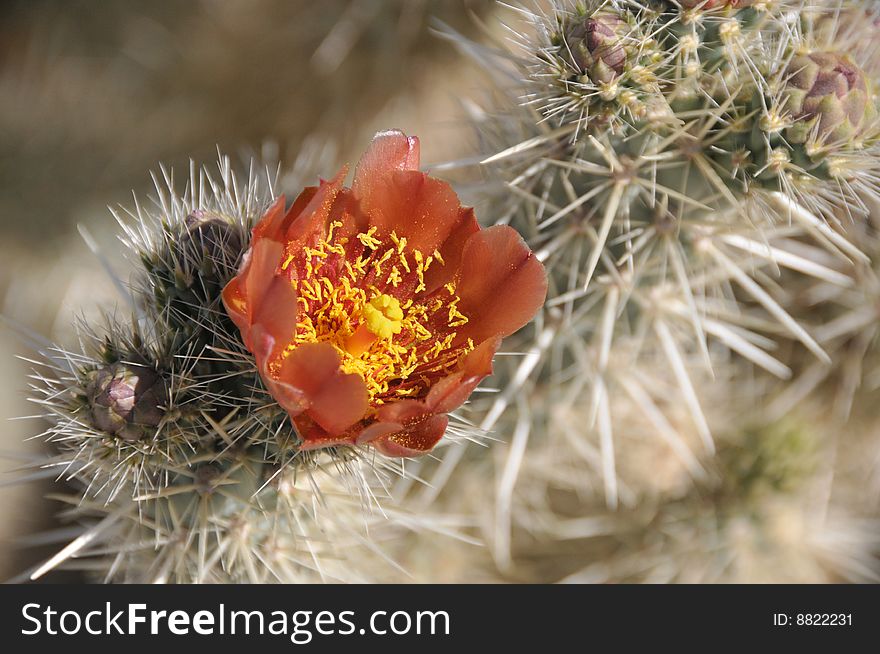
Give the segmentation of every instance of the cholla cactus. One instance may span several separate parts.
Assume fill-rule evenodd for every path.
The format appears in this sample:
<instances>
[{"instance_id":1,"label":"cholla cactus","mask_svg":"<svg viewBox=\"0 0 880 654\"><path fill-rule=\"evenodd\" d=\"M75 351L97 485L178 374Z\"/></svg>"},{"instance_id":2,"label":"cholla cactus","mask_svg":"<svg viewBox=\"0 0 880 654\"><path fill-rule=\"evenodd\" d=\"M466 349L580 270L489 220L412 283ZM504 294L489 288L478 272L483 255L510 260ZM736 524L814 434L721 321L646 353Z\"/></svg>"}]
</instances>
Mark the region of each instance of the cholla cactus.
<instances>
[{"instance_id":1,"label":"cholla cactus","mask_svg":"<svg viewBox=\"0 0 880 654\"><path fill-rule=\"evenodd\" d=\"M392 577L398 570L380 549L381 538L399 528L392 505L380 512L377 501L389 495L392 481L402 473L402 464L369 455L356 446L300 453L284 412L264 389L254 364L221 303L220 292L238 269L248 238L248 232L274 197L274 176L252 173L242 183L223 159L217 179L206 170L192 173L185 193L178 196L168 175L168 189L157 183L157 204L118 218L127 231L126 244L142 268L132 284L131 300L136 316L128 326L112 319L101 334L84 334L82 353L47 348L34 387L51 423L46 433L59 455L42 467L72 483L79 492L61 497L70 507L65 517L83 526L83 533L30 575L35 578L58 565L83 566L105 580L198 582L247 581L361 581ZM314 170L327 153L319 151L299 162Z\"/></svg>"},{"instance_id":2,"label":"cholla cactus","mask_svg":"<svg viewBox=\"0 0 880 654\"><path fill-rule=\"evenodd\" d=\"M562 479L572 480L572 501L588 504L596 491L610 507L643 503L651 476L620 457L620 444L632 445L634 413L642 419L640 431L658 436L692 481L704 487L717 431L701 400L704 387L720 387L718 398L743 395L754 378L740 364L741 359L785 382L802 366L788 353L791 340L823 370L832 360L821 327L794 310L787 279L857 295L866 244L843 235L848 225L864 223L871 200L880 197L880 125L878 121L877 8L854 2L696 2L616 0L551 0L539 10L520 7L506 29L514 45L492 49L449 35L488 71L495 89L482 108L473 109L486 185L476 191L478 201L490 203L499 219L520 229L549 270L550 290L545 311L532 337L512 347L526 356L499 369L494 382L502 392L486 405L480 425L514 435L510 448L496 467L497 491L494 518L483 522L496 563L505 570L517 570L511 546L519 525L527 531L555 518L549 502ZM465 452L462 445L432 479L435 489L448 479ZM727 379L730 365L739 371L740 380ZM536 500L528 509L521 502L523 493Z\"/></svg>"}]
</instances>

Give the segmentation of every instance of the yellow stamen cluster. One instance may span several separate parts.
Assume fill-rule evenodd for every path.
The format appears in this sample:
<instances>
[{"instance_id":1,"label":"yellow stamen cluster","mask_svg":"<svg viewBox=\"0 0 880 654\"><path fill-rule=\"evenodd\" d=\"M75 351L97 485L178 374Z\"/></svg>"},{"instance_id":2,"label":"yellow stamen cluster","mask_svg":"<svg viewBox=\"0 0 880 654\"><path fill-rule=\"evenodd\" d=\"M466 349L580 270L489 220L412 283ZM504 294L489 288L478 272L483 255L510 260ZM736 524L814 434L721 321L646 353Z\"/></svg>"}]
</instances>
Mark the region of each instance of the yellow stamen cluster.
<instances>
[{"instance_id":1,"label":"yellow stamen cluster","mask_svg":"<svg viewBox=\"0 0 880 654\"><path fill-rule=\"evenodd\" d=\"M298 293L299 321L286 353L305 343L328 342L341 354L343 372L358 374L366 382L372 406L379 405L393 398L417 397L425 392L432 380L449 372L461 356L475 348L470 338L462 342L455 330L469 321L457 308L460 301L453 281L427 294L425 275L432 265L446 265L437 250L427 256L418 250L407 248L407 240L392 232L387 243L378 238L374 227L352 239L337 238L334 234L343 223L333 222L326 238L315 246L303 248L304 258L292 253L281 267L295 266L296 274L294 284Z\"/></svg>"}]
</instances>

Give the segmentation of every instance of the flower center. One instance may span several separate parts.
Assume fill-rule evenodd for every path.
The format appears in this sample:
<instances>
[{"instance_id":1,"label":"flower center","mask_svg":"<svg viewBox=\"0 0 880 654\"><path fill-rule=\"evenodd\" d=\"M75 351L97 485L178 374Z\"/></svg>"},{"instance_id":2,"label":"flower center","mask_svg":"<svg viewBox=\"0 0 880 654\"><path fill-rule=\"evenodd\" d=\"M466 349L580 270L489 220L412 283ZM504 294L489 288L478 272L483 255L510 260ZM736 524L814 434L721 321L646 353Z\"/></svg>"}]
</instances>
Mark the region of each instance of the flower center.
<instances>
[{"instance_id":1,"label":"flower center","mask_svg":"<svg viewBox=\"0 0 880 654\"><path fill-rule=\"evenodd\" d=\"M350 239L333 236L343 223L333 222L326 238L313 247L290 251L283 268L294 266L299 307L297 328L282 357L304 343L329 342L340 352L342 371L359 375L366 383L372 405L380 405L389 399L422 396L434 380L449 373L461 356L474 349L473 340L458 337L457 329L469 321L456 307L460 301L454 281L430 290L426 284L426 274L431 267L445 265L438 251L426 256L420 251L406 248L406 239L392 232L388 244L375 237L375 227Z\"/></svg>"},{"instance_id":2,"label":"flower center","mask_svg":"<svg viewBox=\"0 0 880 654\"><path fill-rule=\"evenodd\" d=\"M384 293L374 297L363 307L363 314L368 330L380 338L390 338L395 334L399 334L402 329L403 312L397 299Z\"/></svg>"}]
</instances>

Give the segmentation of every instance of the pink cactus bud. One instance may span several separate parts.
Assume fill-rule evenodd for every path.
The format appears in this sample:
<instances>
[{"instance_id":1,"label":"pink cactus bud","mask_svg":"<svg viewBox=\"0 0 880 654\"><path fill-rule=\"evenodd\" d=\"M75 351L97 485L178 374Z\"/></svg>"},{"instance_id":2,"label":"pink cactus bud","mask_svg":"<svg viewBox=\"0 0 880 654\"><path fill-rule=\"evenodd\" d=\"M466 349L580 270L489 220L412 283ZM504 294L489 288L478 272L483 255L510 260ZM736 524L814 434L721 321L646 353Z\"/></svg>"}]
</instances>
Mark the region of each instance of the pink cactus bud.
<instances>
[{"instance_id":1,"label":"pink cactus bud","mask_svg":"<svg viewBox=\"0 0 880 654\"><path fill-rule=\"evenodd\" d=\"M573 23L567 30L565 42L571 57L571 63L583 74L588 75L594 83L608 83L624 72L627 58L625 39L630 30L627 22L611 12L598 12L591 17Z\"/></svg>"},{"instance_id":2,"label":"pink cactus bud","mask_svg":"<svg viewBox=\"0 0 880 654\"><path fill-rule=\"evenodd\" d=\"M115 363L91 372L91 381L87 390L91 414L91 422L96 428L129 441L136 441L159 425L165 412L161 408L164 403L165 389L161 378L155 371L142 366L120 363Z\"/></svg>"},{"instance_id":3,"label":"pink cactus bud","mask_svg":"<svg viewBox=\"0 0 880 654\"><path fill-rule=\"evenodd\" d=\"M845 55L834 52L813 52L793 57L785 73L786 84L783 94L783 107L795 122L786 131L787 138L794 143L802 143L812 138L827 143L843 143L859 138L870 122L875 110L872 103L866 78L862 70Z\"/></svg>"}]
</instances>

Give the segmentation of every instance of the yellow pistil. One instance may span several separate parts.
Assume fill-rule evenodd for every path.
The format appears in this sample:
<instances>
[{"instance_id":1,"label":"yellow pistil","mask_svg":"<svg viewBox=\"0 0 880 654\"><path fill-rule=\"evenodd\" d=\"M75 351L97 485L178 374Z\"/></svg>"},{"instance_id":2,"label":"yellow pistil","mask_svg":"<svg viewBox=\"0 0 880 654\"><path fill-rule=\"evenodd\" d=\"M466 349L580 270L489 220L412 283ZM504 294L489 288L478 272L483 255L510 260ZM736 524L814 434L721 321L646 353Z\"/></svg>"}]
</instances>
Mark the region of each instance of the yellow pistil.
<instances>
[{"instance_id":1,"label":"yellow pistil","mask_svg":"<svg viewBox=\"0 0 880 654\"><path fill-rule=\"evenodd\" d=\"M459 299L454 282L427 293L425 274L431 264L444 265L441 255L435 250L428 256L407 246L407 239L392 232L386 242L379 238L374 227L350 240L337 238L334 233L342 224L334 222L325 240L300 250L306 256L294 265L295 253L287 257L283 267L296 266L297 274L293 276L298 298L299 319L296 330L282 356L307 343L328 342L340 352L342 372L359 375L366 383L372 406L377 406L395 398L420 397L434 379L451 371L461 356L474 349L473 341L457 342L456 329L469 321L458 309ZM403 302L385 292L402 286L411 289Z\"/></svg>"},{"instance_id":2,"label":"yellow pistil","mask_svg":"<svg viewBox=\"0 0 880 654\"><path fill-rule=\"evenodd\" d=\"M380 338L388 339L402 331L403 312L399 301L395 298L386 294L380 294L370 300L368 304L363 307L363 315L369 330Z\"/></svg>"}]
</instances>

